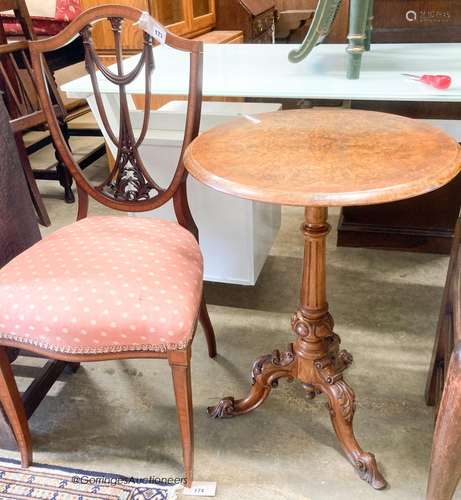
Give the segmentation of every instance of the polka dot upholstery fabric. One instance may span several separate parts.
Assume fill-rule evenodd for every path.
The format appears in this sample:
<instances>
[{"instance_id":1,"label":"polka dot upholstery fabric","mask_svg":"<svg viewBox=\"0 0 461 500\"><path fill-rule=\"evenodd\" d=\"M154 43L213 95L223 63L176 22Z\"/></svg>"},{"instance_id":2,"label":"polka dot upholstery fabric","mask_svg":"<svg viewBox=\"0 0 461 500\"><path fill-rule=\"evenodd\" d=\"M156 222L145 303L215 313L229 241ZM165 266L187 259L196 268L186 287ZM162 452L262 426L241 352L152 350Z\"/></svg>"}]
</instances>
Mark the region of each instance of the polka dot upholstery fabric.
<instances>
[{"instance_id":1,"label":"polka dot upholstery fabric","mask_svg":"<svg viewBox=\"0 0 461 500\"><path fill-rule=\"evenodd\" d=\"M102 353L126 351L165 351L185 348L193 336L202 294L203 266L201 253L195 238L177 223L150 218L118 217L105 216L87 218L56 231L21 254L0 270L0 337L38 346L45 349L67 353Z\"/></svg>"}]
</instances>

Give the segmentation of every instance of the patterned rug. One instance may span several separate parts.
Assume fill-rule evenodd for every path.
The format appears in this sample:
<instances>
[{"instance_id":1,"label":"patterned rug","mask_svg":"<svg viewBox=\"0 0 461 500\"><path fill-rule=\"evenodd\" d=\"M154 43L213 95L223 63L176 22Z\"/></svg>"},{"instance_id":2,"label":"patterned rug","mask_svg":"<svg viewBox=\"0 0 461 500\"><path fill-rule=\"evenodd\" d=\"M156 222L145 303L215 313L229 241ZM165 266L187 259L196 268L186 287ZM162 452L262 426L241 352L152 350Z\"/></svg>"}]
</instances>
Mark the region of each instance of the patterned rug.
<instances>
[{"instance_id":1,"label":"patterned rug","mask_svg":"<svg viewBox=\"0 0 461 500\"><path fill-rule=\"evenodd\" d=\"M0 459L0 500L12 499L16 500L25 499L60 500L177 500L176 491L180 485L172 486L158 483L158 478L137 478L118 475L36 464L28 469L21 469L18 460Z\"/></svg>"}]
</instances>

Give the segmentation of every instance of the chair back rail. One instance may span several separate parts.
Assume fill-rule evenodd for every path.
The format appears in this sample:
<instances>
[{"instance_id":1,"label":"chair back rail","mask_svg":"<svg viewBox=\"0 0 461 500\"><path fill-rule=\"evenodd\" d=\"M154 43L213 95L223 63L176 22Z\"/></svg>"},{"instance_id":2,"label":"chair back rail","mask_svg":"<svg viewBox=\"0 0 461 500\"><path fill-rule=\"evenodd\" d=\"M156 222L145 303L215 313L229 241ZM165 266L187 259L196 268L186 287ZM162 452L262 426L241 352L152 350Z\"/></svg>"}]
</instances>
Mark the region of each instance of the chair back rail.
<instances>
[{"instance_id":1,"label":"chair back rail","mask_svg":"<svg viewBox=\"0 0 461 500\"><path fill-rule=\"evenodd\" d=\"M38 98L37 86L31 65L28 43L24 40L0 45L0 86L4 93L4 97L10 117L10 123L14 133L23 132L39 125L46 124L46 118ZM45 70L45 83L53 101L53 108L56 115L62 119L65 113L55 82L48 70Z\"/></svg>"},{"instance_id":2,"label":"chair back rail","mask_svg":"<svg viewBox=\"0 0 461 500\"><path fill-rule=\"evenodd\" d=\"M144 33L144 45L137 64L128 72L124 73L121 37L124 21L137 22L142 14L140 10L129 6L115 5L103 5L86 10L58 34L50 38L29 43L33 69L36 76L38 91L57 150L77 183L79 199L78 219L87 216L89 196L106 206L119 210L135 212L152 210L164 204L172 198L178 222L196 234L196 228L188 208L185 185L187 174L183 161L183 151L197 135L199 130L202 95L202 77L203 47L202 42L184 39L166 30L165 44L174 49L190 53L189 95L182 148L176 169L168 186L162 187L149 174L139 153L139 149L148 131L150 115L151 79L154 72L153 38L148 33ZM105 131L117 150L114 167L102 183L93 185L78 166L60 130L47 89L43 64L45 54L69 44L78 35L82 36L85 49L85 65L92 83L96 105ZM113 33L116 57L116 73L103 64L95 50L91 33L93 24L106 19L110 21ZM136 138L131 120L126 88L144 69L145 102L141 130ZM118 87L119 113L118 132L114 131L108 119L98 79L102 77Z\"/></svg>"}]
</instances>

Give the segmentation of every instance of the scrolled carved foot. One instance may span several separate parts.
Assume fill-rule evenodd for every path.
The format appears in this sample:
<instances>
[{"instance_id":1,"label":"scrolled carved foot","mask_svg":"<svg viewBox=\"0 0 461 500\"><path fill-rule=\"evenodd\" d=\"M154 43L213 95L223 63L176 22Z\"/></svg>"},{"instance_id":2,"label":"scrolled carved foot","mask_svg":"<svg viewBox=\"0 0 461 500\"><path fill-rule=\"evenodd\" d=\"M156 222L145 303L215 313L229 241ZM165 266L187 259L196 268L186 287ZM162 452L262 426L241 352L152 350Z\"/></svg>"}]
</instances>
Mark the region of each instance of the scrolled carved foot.
<instances>
[{"instance_id":1,"label":"scrolled carved foot","mask_svg":"<svg viewBox=\"0 0 461 500\"><path fill-rule=\"evenodd\" d=\"M383 476L378 469L375 457L372 453L363 452L362 454L356 457L355 461L354 466L360 478L370 484L374 489L379 490L384 489L387 485L387 483Z\"/></svg>"},{"instance_id":2,"label":"scrolled carved foot","mask_svg":"<svg viewBox=\"0 0 461 500\"><path fill-rule=\"evenodd\" d=\"M208 407L207 412L210 417L215 418L230 418L234 416L234 397L226 397L221 400L217 405Z\"/></svg>"},{"instance_id":3,"label":"scrolled carved foot","mask_svg":"<svg viewBox=\"0 0 461 500\"><path fill-rule=\"evenodd\" d=\"M358 443L354 435L353 428L353 419L356 408L356 402L354 393L352 389L345 381L340 373L333 374L333 365L325 361L316 363L320 376L323 381L318 387L328 398L328 404L331 420L339 442L349 460L354 467L361 479L370 484L373 488L378 490L386 487L387 483L379 470L373 453L364 452Z\"/></svg>"},{"instance_id":4,"label":"scrolled carved foot","mask_svg":"<svg viewBox=\"0 0 461 500\"><path fill-rule=\"evenodd\" d=\"M208 408L208 416L216 418L228 418L248 413L260 406L268 396L273 388L277 387L279 378L286 378L293 381L293 373L296 360L291 343L286 353L274 350L272 354L262 356L256 360L253 364L251 372L251 387L248 396L243 399L235 400L231 397L224 398L215 406Z\"/></svg>"}]
</instances>

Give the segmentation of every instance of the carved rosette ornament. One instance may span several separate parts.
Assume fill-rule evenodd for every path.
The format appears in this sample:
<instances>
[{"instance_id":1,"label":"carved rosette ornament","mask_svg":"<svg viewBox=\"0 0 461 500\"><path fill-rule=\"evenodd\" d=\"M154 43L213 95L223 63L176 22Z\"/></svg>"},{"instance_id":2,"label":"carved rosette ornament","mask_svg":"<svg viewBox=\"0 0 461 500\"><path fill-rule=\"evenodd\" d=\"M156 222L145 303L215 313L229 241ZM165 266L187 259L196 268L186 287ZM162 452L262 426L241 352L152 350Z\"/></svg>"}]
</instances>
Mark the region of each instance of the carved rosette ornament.
<instances>
[{"instance_id":1,"label":"carved rosette ornament","mask_svg":"<svg viewBox=\"0 0 461 500\"><path fill-rule=\"evenodd\" d=\"M332 330L334 326L334 322L332 317L328 312L319 319L310 319L305 316L302 311L298 310L292 317L291 324L293 332L304 340L316 340L328 337L332 335Z\"/></svg>"}]
</instances>

